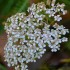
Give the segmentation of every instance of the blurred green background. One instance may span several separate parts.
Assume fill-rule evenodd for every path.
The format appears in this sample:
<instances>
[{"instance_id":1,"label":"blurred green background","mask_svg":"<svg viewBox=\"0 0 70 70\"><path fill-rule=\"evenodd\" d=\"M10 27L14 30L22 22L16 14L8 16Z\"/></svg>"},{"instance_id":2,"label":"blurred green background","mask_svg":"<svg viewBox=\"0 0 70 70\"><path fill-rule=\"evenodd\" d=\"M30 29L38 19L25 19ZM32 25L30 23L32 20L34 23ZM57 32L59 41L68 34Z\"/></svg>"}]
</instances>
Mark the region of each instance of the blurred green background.
<instances>
[{"instance_id":1,"label":"blurred green background","mask_svg":"<svg viewBox=\"0 0 70 70\"><path fill-rule=\"evenodd\" d=\"M29 64L29 69L32 70L70 70L70 34L67 34L69 35L65 35L69 38L69 41L66 43L62 43L61 45L62 47L60 51L56 53L52 53L48 51L49 52L46 52L44 56L34 64L35 63L31 64L33 63ZM29 5L33 3L34 2L45 1L47 0L0 0L0 35L1 35L5 32L3 22L6 21L7 18L12 15L18 12L26 12L26 11L28 7L29 6L31 6ZM63 21L61 21L61 24L65 25L64 26L70 30L70 0L57 0L57 3L59 1L61 3L65 3L66 5L65 9L69 10L68 11L68 14L64 16L63 17ZM1 61L1 55L0 57L0 70L8 70L5 64L3 64L5 63ZM33 69L31 68L34 67ZM37 68L39 69L36 69Z\"/></svg>"}]
</instances>

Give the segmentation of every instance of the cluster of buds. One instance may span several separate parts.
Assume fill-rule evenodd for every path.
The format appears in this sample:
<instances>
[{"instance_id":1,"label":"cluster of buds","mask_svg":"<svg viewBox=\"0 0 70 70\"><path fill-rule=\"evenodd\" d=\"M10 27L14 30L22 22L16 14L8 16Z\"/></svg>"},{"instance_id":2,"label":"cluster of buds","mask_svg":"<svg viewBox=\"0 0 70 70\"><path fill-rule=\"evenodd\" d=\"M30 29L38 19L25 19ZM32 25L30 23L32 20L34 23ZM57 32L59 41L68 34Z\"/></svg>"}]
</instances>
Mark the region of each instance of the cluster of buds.
<instances>
[{"instance_id":1,"label":"cluster of buds","mask_svg":"<svg viewBox=\"0 0 70 70\"><path fill-rule=\"evenodd\" d=\"M68 40L68 38L62 36L66 35L66 33L69 33L68 29L66 29L63 25L59 25L55 22L62 20L61 14L64 15L68 12L65 9L64 11L64 6L66 5L62 4L58 4L60 3L55 4L55 0L53 0L49 8L44 2L41 2L36 4L32 4L32 6L27 9L29 10L27 10L29 14L28 15L25 13L18 13L14 15L7 19L7 22L5 24L5 29L7 33L8 40L7 44L6 44L4 49L5 55L4 54L5 60L6 61L8 62L8 66L15 66L15 70L29 70L26 68L28 68L27 64L30 62L36 62L36 59L40 59L45 52L48 46L50 48L52 52L55 52L60 49L60 43L65 42L69 41ZM52 23L53 21L53 25L51 25Z\"/></svg>"}]
</instances>

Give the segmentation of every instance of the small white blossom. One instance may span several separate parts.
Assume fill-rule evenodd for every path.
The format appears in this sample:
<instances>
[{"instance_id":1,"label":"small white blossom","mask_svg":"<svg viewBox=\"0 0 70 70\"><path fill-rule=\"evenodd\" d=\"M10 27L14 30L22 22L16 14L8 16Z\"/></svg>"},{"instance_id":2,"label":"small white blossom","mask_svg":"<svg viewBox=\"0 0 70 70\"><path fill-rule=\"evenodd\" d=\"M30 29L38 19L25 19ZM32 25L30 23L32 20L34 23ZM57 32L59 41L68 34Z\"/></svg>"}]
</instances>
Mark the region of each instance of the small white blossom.
<instances>
[{"instance_id":1,"label":"small white blossom","mask_svg":"<svg viewBox=\"0 0 70 70\"><path fill-rule=\"evenodd\" d=\"M57 21L59 21L63 19L59 16L61 15L56 15L58 16L54 16L54 20Z\"/></svg>"},{"instance_id":2,"label":"small white blossom","mask_svg":"<svg viewBox=\"0 0 70 70\"><path fill-rule=\"evenodd\" d=\"M54 6L56 1L57 0L52 0L51 6Z\"/></svg>"}]
</instances>

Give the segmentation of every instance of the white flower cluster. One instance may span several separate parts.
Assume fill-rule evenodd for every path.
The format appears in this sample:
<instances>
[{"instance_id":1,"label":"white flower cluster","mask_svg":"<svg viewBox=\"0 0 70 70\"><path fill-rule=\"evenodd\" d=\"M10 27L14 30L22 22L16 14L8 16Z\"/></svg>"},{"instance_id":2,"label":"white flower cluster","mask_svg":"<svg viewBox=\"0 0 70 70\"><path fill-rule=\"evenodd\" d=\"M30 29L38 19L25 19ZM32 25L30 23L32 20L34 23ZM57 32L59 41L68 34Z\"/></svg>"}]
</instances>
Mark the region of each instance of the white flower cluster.
<instances>
[{"instance_id":1,"label":"white flower cluster","mask_svg":"<svg viewBox=\"0 0 70 70\"><path fill-rule=\"evenodd\" d=\"M52 52L55 52L60 49L60 43L68 41L69 40L65 37L62 36L65 35L67 33L69 33L68 29L64 29L66 28L62 25L58 25L56 22L55 24L51 26L51 25L48 21L47 23L46 17L48 17L47 19L54 17L53 21L54 20L55 21L59 21L63 18L60 17L60 14L58 15L55 13L64 13L62 14L66 13L64 9L64 5L62 3L61 5L59 4L51 6L51 8L50 9L46 7L45 3L43 2L40 3L36 4L32 4L32 6L28 8L28 14L29 12L28 16L26 13L18 13L15 15L14 15L7 19L7 22L5 24L5 29L8 35L7 34L8 40L8 41L4 49L5 54L4 58L5 56L5 61L9 62L8 63L8 66L15 66L15 70L29 70L26 68L28 68L27 64L30 62L36 62L36 59L40 59L44 53L45 53L47 44L48 44L48 45Z\"/></svg>"},{"instance_id":2,"label":"white flower cluster","mask_svg":"<svg viewBox=\"0 0 70 70\"><path fill-rule=\"evenodd\" d=\"M65 5L63 4L61 4L57 3L57 4L53 6L49 9L46 9L46 14L50 15L49 16L49 17L53 17L54 19L54 21L58 21L62 20L62 18L60 14L65 15L67 12L67 10L64 10Z\"/></svg>"},{"instance_id":3,"label":"white flower cluster","mask_svg":"<svg viewBox=\"0 0 70 70\"><path fill-rule=\"evenodd\" d=\"M62 25L60 27L56 22L55 25L52 26L53 29L51 29L45 28L48 26L49 27L46 23L45 27L43 29L43 33L42 38L44 41L44 43L48 43L48 45L51 49L52 52L57 52L55 51L60 50L60 43L65 42L69 41L68 40L68 38L64 37L61 36L64 35L67 33L69 33L68 29L64 29L66 28Z\"/></svg>"},{"instance_id":4,"label":"white flower cluster","mask_svg":"<svg viewBox=\"0 0 70 70\"><path fill-rule=\"evenodd\" d=\"M5 59L8 63L8 66L17 66L15 65L20 64L19 67L19 68L23 66L23 63L26 63L24 64L31 62L36 62L36 59L42 57L42 53L43 55L46 50L44 47L46 47L46 46L41 38L41 29L37 28L36 27L36 26L30 16L30 15L26 17L24 13L17 13L17 14L9 18L8 19L5 27L6 31L8 34L8 41L5 47ZM23 68L20 69L22 70L26 70L25 67ZM16 68L15 68L16 70L18 69Z\"/></svg>"}]
</instances>

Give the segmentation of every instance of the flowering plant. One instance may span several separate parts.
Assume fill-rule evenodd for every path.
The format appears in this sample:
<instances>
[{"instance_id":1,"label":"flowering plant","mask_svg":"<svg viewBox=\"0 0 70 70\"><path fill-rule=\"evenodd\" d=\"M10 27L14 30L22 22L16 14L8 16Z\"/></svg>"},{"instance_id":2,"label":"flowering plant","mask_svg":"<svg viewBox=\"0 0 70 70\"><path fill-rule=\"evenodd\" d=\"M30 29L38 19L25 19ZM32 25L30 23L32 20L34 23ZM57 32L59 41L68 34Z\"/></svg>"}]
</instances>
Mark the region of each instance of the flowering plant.
<instances>
[{"instance_id":1,"label":"flowering plant","mask_svg":"<svg viewBox=\"0 0 70 70\"><path fill-rule=\"evenodd\" d=\"M58 22L62 20L62 19L61 15L65 15L67 12L68 11L64 10L65 5L63 4L61 4L57 3L56 5L56 0L52 0L52 1L49 6L47 3L42 2L35 4L33 3L31 7L28 8L27 13L27 14L23 12L24 13L18 13L14 15L7 19L7 22L5 24L5 29L7 33L8 41L4 49L6 51L4 51L5 53L4 58L5 56L5 61L9 62L8 63L8 66L15 66L15 70L28 70L27 68L28 66L26 65L30 62L36 62L37 57L39 60L45 52L48 46L50 48L52 52L57 52L55 51L60 50L60 43L65 42L69 41L67 40L69 39L63 36L67 34L65 33L69 33L69 30L64 27L63 25L59 25Z\"/></svg>"}]
</instances>

